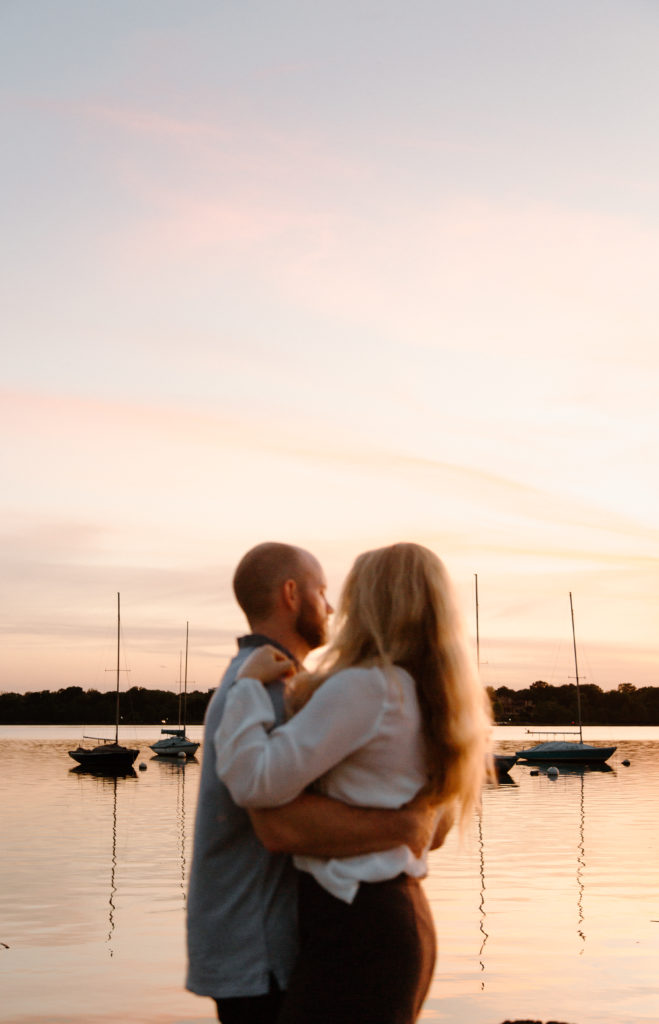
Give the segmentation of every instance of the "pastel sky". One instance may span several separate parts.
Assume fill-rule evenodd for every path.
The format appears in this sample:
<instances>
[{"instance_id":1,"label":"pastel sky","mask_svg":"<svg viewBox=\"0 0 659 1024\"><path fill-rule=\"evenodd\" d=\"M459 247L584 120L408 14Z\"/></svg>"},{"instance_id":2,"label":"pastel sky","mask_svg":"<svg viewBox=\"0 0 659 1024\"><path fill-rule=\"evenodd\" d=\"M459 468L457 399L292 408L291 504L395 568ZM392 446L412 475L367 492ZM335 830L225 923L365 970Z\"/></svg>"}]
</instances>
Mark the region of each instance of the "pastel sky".
<instances>
[{"instance_id":1,"label":"pastel sky","mask_svg":"<svg viewBox=\"0 0 659 1024\"><path fill-rule=\"evenodd\" d=\"M1 406L2 690L112 686L116 593L121 591L124 647L131 685L176 688L186 620L190 622L190 681L199 689L215 686L244 624L230 592L231 571L246 548L267 538L308 546L325 564L333 600L356 553L404 538L430 545L447 562L474 637L474 578L478 574L482 673L485 684L524 687L539 678L562 684L572 675L569 594L573 592L582 675L601 687L657 685L659 295L659 6L645 1L326 0L175 0L43 0L0 4L2 295Z\"/></svg>"}]
</instances>

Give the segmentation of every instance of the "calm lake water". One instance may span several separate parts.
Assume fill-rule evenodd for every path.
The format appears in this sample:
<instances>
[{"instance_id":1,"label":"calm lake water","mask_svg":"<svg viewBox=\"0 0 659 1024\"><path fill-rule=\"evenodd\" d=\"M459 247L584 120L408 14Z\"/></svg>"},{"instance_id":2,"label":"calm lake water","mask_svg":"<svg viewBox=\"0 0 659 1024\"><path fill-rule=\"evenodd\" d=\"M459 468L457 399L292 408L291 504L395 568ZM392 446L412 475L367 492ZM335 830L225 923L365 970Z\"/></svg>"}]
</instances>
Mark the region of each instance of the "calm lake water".
<instances>
[{"instance_id":1,"label":"calm lake water","mask_svg":"<svg viewBox=\"0 0 659 1024\"><path fill-rule=\"evenodd\" d=\"M512 769L509 784L486 790L482 810L463 849L452 834L444 848L432 854L426 891L432 905L439 941L439 956L432 988L421 1018L426 1024L495 1024L513 1017L587 1024L655 1024L659 1019L659 728L586 729L587 740L618 742L608 771L562 772L556 780L519 764ZM159 736L159 727L124 730L122 741L141 747L135 778L103 779L75 772L66 751L80 739L79 727L0 727L2 832L0 845L0 1023L11 1024L216 1024L211 1003L185 992L185 903L200 763L167 763L152 759L148 743ZM522 729L498 727L497 751L513 751L529 741ZM87 730L108 736L112 729ZM200 739L201 728L188 731Z\"/></svg>"}]
</instances>

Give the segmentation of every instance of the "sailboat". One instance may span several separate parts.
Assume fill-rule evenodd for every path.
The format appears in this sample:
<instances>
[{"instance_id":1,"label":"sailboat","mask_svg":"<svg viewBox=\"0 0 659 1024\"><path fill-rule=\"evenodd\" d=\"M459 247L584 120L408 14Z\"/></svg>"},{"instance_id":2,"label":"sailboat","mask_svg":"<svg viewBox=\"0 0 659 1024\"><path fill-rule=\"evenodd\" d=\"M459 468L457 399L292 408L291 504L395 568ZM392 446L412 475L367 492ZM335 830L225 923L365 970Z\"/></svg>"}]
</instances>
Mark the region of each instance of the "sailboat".
<instances>
[{"instance_id":1,"label":"sailboat","mask_svg":"<svg viewBox=\"0 0 659 1024\"><path fill-rule=\"evenodd\" d=\"M517 752L517 757L530 764L541 763L558 763L584 765L601 765L609 759L616 750L615 746L599 747L583 743L580 689L572 593L569 592L577 696L578 733L570 733L562 732L562 735L578 735L579 741L556 740L543 742L531 748ZM556 731L550 734L556 735Z\"/></svg>"},{"instance_id":2,"label":"sailboat","mask_svg":"<svg viewBox=\"0 0 659 1024\"><path fill-rule=\"evenodd\" d=\"M125 747L119 744L118 737L119 716L120 664L120 628L121 624L120 605L120 594L117 593L117 651L116 684L115 736L113 741L95 737L83 737L83 739L95 739L99 741L99 745L92 748L86 748L79 745L77 749L68 752L70 757L86 770L112 774L119 774L133 770L132 766L139 753L139 749Z\"/></svg>"},{"instance_id":3,"label":"sailboat","mask_svg":"<svg viewBox=\"0 0 659 1024\"><path fill-rule=\"evenodd\" d=\"M183 754L187 758L193 758L200 744L191 740L186 736L187 684L188 649L189 623L186 623L185 671L184 680L183 711L183 718L181 722L181 703L180 682L179 678L179 722L177 727L168 727L161 729L164 738L151 745L151 748L157 756L177 757Z\"/></svg>"},{"instance_id":4,"label":"sailboat","mask_svg":"<svg viewBox=\"0 0 659 1024\"><path fill-rule=\"evenodd\" d=\"M493 761L498 782L510 781L509 776L510 771L517 761L517 754L493 754ZM479 625L478 577L478 575L474 573L475 585L475 611L476 633L477 666L480 674L480 648Z\"/></svg>"}]
</instances>

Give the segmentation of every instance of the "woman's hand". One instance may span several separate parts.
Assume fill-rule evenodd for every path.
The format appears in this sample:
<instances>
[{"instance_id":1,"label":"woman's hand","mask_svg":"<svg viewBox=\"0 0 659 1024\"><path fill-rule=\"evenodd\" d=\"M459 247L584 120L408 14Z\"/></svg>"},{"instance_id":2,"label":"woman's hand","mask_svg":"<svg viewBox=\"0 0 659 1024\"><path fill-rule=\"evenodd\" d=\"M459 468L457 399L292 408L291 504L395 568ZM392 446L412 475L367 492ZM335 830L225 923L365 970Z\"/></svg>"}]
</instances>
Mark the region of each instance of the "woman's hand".
<instances>
[{"instance_id":1,"label":"woman's hand","mask_svg":"<svg viewBox=\"0 0 659 1024\"><path fill-rule=\"evenodd\" d=\"M425 786L415 797L401 808L400 813L409 824L409 832L403 840L416 856L420 856L429 849L436 849L442 846L455 821L456 813L454 802L438 806L435 798Z\"/></svg>"},{"instance_id":2,"label":"woman's hand","mask_svg":"<svg viewBox=\"0 0 659 1024\"><path fill-rule=\"evenodd\" d=\"M239 670L236 677L238 679L246 677L258 679L265 685L280 680L287 679L294 675L296 671L295 663L280 651L270 645L265 645L258 648L244 661Z\"/></svg>"},{"instance_id":3,"label":"woman's hand","mask_svg":"<svg viewBox=\"0 0 659 1024\"><path fill-rule=\"evenodd\" d=\"M440 814L437 823L430 847L433 850L441 847L455 822L456 816L456 811L455 804L452 802L443 806Z\"/></svg>"}]
</instances>

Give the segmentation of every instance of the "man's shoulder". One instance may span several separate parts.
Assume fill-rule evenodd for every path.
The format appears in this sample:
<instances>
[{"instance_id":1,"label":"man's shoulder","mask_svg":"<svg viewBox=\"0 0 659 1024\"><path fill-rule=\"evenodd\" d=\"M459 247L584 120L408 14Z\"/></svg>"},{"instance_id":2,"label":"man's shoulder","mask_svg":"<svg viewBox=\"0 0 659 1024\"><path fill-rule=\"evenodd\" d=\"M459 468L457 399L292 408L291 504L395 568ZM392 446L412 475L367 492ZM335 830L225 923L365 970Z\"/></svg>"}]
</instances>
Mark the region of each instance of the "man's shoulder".
<instances>
[{"instance_id":1,"label":"man's shoulder","mask_svg":"<svg viewBox=\"0 0 659 1024\"><path fill-rule=\"evenodd\" d=\"M238 671L243 662L247 659L254 649L268 642L267 638L252 634L237 637L237 650L228 664L221 678L217 688L216 693L228 687L234 682Z\"/></svg>"},{"instance_id":2,"label":"man's shoulder","mask_svg":"<svg viewBox=\"0 0 659 1024\"><path fill-rule=\"evenodd\" d=\"M221 715L226 698L227 691L233 684L236 680L236 676L240 666L249 654L249 649L239 648L228 664L208 704L206 714L206 723L211 719L218 719Z\"/></svg>"},{"instance_id":3,"label":"man's shoulder","mask_svg":"<svg viewBox=\"0 0 659 1024\"><path fill-rule=\"evenodd\" d=\"M238 650L229 663L208 705L206 716L206 726L210 726L214 731L218 726L223 713L228 691L235 684L238 671L243 663L256 648L270 642L268 638L259 634L250 634L243 637L238 638ZM281 684L274 684L268 687L268 693L273 703L278 724L284 720L283 691Z\"/></svg>"}]
</instances>

